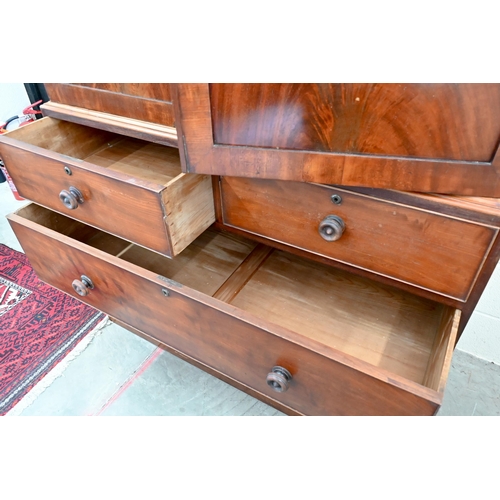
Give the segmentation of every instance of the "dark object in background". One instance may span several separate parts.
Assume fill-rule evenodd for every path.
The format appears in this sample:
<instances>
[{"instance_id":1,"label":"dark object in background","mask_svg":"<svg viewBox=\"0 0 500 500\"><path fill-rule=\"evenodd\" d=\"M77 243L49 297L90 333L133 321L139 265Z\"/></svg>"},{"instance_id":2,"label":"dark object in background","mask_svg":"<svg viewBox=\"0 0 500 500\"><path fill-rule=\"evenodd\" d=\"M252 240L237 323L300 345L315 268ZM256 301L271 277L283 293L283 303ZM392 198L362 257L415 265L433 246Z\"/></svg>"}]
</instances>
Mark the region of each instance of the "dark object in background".
<instances>
[{"instance_id":1,"label":"dark object in background","mask_svg":"<svg viewBox=\"0 0 500 500\"><path fill-rule=\"evenodd\" d=\"M46 102L49 100L45 87L42 83L25 83L24 86L31 104L40 101ZM6 178L4 174L0 168L0 183L6 182ZM13 120L18 118L17 116L13 117L6 121L6 124ZM42 117L42 115L36 114L34 118L38 119ZM39 105L32 108L39 111Z\"/></svg>"},{"instance_id":2,"label":"dark object in background","mask_svg":"<svg viewBox=\"0 0 500 500\"><path fill-rule=\"evenodd\" d=\"M45 87L42 83L25 83L24 85L30 101L32 104L40 100L46 103L49 99ZM37 105L34 109L39 109ZM36 118L39 118L38 114Z\"/></svg>"}]
</instances>

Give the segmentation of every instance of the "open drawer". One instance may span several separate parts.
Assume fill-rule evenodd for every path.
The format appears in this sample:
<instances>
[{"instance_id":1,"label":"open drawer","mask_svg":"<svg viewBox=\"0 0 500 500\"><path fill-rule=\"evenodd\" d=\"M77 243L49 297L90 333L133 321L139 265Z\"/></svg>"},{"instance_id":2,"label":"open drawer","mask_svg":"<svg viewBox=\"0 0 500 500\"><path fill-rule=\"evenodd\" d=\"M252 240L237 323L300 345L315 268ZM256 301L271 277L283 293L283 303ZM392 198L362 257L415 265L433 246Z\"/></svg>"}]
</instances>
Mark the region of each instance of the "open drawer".
<instances>
[{"instance_id":1,"label":"open drawer","mask_svg":"<svg viewBox=\"0 0 500 500\"><path fill-rule=\"evenodd\" d=\"M169 259L31 203L8 218L32 265L42 280L78 298L204 365L265 401L289 413L320 415L432 415L440 406L451 359L460 314L458 310L367 279L223 232L206 231L174 259Z\"/></svg>"},{"instance_id":2,"label":"open drawer","mask_svg":"<svg viewBox=\"0 0 500 500\"><path fill-rule=\"evenodd\" d=\"M215 221L211 178L205 175L182 174L178 149L50 118L44 118L27 126L20 128L0 137L0 155L21 196L93 226L170 257L177 255Z\"/></svg>"},{"instance_id":3,"label":"open drawer","mask_svg":"<svg viewBox=\"0 0 500 500\"><path fill-rule=\"evenodd\" d=\"M482 272L498 233L497 227L384 199L376 196L368 196L339 187L260 179L225 177L220 180L222 221L226 225L318 255L324 258L392 279L400 283L429 291L462 303L468 300Z\"/></svg>"}]
</instances>

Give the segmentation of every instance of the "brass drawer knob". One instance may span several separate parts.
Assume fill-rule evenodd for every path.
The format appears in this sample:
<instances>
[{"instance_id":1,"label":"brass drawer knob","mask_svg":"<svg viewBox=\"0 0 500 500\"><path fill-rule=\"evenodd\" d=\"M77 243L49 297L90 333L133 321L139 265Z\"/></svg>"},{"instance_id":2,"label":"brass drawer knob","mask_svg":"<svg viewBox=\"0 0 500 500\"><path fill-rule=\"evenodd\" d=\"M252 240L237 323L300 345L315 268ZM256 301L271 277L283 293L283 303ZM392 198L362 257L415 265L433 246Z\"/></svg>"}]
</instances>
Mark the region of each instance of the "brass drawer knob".
<instances>
[{"instance_id":1,"label":"brass drawer knob","mask_svg":"<svg viewBox=\"0 0 500 500\"><path fill-rule=\"evenodd\" d=\"M320 224L318 230L321 237L327 241L335 241L339 239L342 235L345 229L345 224L343 220L338 216L334 215L330 215L323 219Z\"/></svg>"},{"instance_id":2,"label":"brass drawer knob","mask_svg":"<svg viewBox=\"0 0 500 500\"><path fill-rule=\"evenodd\" d=\"M286 392L289 387L289 383L292 378L291 373L286 369L282 367L278 366L274 366L271 372L267 376L266 381L269 387L270 387L277 392Z\"/></svg>"},{"instance_id":3,"label":"brass drawer knob","mask_svg":"<svg viewBox=\"0 0 500 500\"><path fill-rule=\"evenodd\" d=\"M84 201L82 193L75 187L71 186L68 190L62 190L59 195L60 200L61 200L65 207L72 210L77 208L80 203L81 205Z\"/></svg>"},{"instance_id":4,"label":"brass drawer knob","mask_svg":"<svg viewBox=\"0 0 500 500\"><path fill-rule=\"evenodd\" d=\"M82 275L80 280L75 279L72 283L72 286L76 293L81 296L84 297L88 295L90 290L94 288L94 285L91 279L84 275Z\"/></svg>"}]
</instances>

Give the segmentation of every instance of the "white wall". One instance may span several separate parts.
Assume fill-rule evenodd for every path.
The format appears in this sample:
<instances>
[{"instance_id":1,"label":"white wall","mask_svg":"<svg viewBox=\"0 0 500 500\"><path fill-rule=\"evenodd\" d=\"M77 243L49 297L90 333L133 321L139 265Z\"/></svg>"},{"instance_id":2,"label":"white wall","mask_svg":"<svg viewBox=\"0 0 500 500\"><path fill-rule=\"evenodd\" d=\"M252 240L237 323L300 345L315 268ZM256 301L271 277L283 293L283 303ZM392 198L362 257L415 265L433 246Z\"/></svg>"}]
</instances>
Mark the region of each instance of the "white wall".
<instances>
[{"instance_id":1,"label":"white wall","mask_svg":"<svg viewBox=\"0 0 500 500\"><path fill-rule=\"evenodd\" d=\"M22 114L22 110L31 104L27 94L23 83L0 83L0 124L4 123L9 118L13 116ZM17 127L17 122L6 128L8 129Z\"/></svg>"},{"instance_id":2,"label":"white wall","mask_svg":"<svg viewBox=\"0 0 500 500\"><path fill-rule=\"evenodd\" d=\"M500 265L497 266L476 308L467 325L457 346L458 349L465 351L473 355L494 363L500 365Z\"/></svg>"}]
</instances>

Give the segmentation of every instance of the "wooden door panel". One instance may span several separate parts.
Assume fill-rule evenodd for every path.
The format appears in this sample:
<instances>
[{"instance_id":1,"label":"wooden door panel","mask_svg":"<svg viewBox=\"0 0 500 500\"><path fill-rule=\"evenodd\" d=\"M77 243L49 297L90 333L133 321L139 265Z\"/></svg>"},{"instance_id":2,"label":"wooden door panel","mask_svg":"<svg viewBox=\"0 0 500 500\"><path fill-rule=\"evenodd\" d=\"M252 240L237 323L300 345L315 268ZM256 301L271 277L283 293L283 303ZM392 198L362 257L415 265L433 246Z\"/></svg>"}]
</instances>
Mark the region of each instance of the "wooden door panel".
<instances>
[{"instance_id":1,"label":"wooden door panel","mask_svg":"<svg viewBox=\"0 0 500 500\"><path fill-rule=\"evenodd\" d=\"M57 103L73 106L142 121L171 127L175 127L174 117L169 84L74 84L70 83L52 84L45 84L50 100Z\"/></svg>"},{"instance_id":2,"label":"wooden door panel","mask_svg":"<svg viewBox=\"0 0 500 500\"><path fill-rule=\"evenodd\" d=\"M222 175L288 180L422 192L500 197L500 156L497 152L500 138L500 84L182 84L172 85L173 99L177 109L177 128L181 131L183 164L184 171Z\"/></svg>"},{"instance_id":3,"label":"wooden door panel","mask_svg":"<svg viewBox=\"0 0 500 500\"><path fill-rule=\"evenodd\" d=\"M210 84L210 97L215 144L223 144L325 152L352 153L473 161L490 161L496 151L500 129L500 86L492 84L239 84Z\"/></svg>"},{"instance_id":4,"label":"wooden door panel","mask_svg":"<svg viewBox=\"0 0 500 500\"><path fill-rule=\"evenodd\" d=\"M72 85L77 85L90 88L102 90L127 95L169 102L171 102L170 84L138 83L75 83Z\"/></svg>"}]
</instances>

